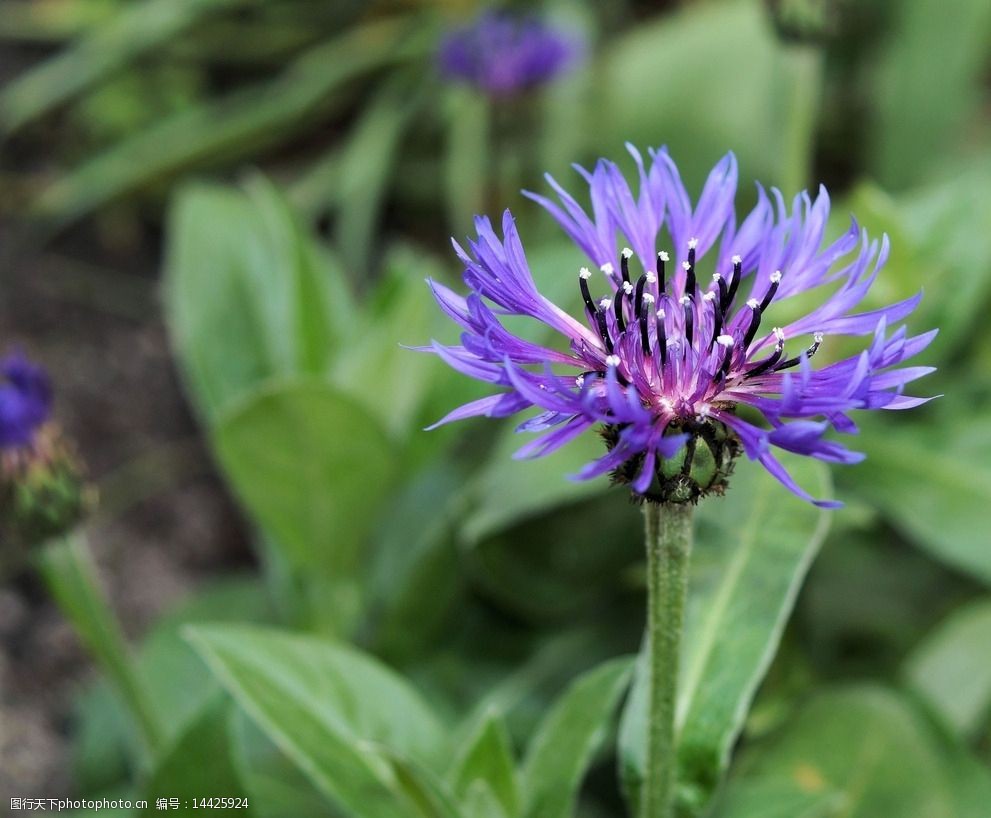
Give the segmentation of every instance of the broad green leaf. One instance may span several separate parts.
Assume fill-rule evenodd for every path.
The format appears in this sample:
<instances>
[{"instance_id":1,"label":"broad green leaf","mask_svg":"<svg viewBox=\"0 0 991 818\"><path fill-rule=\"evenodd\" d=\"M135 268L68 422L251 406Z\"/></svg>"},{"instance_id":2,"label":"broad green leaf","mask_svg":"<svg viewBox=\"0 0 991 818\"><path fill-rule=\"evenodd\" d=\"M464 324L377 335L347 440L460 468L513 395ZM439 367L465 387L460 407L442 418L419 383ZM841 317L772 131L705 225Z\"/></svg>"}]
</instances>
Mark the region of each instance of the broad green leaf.
<instances>
[{"instance_id":1,"label":"broad green leaf","mask_svg":"<svg viewBox=\"0 0 991 818\"><path fill-rule=\"evenodd\" d=\"M978 731L986 727L991 705L991 600L984 598L957 610L921 643L908 658L904 671L906 681L955 732L966 738L977 738Z\"/></svg>"},{"instance_id":2,"label":"broad green leaf","mask_svg":"<svg viewBox=\"0 0 991 818\"><path fill-rule=\"evenodd\" d=\"M375 545L368 582L371 641L375 653L397 663L403 663L433 649L444 625L458 609L457 602L465 596L465 589L454 532L462 516L465 502L464 479L458 470L441 463L415 473L391 498L389 514L385 515L374 538Z\"/></svg>"},{"instance_id":3,"label":"broad green leaf","mask_svg":"<svg viewBox=\"0 0 991 818\"><path fill-rule=\"evenodd\" d=\"M256 814L262 818L326 818L328 811L328 799L276 744L239 708L233 708L230 714L230 728L233 760L239 776L244 783L244 789Z\"/></svg>"},{"instance_id":4,"label":"broad green leaf","mask_svg":"<svg viewBox=\"0 0 991 818\"><path fill-rule=\"evenodd\" d=\"M507 816L517 816L520 808L520 793L510 737L503 718L498 712L492 711L480 725L477 731L466 744L450 775L452 792L460 799L466 800L473 784L479 781L485 783Z\"/></svg>"},{"instance_id":5,"label":"broad green leaf","mask_svg":"<svg viewBox=\"0 0 991 818\"><path fill-rule=\"evenodd\" d=\"M469 789L464 805L465 818L510 818L503 809L498 799L486 783L480 780L476 780Z\"/></svg>"},{"instance_id":6,"label":"broad green leaf","mask_svg":"<svg viewBox=\"0 0 991 818\"><path fill-rule=\"evenodd\" d=\"M991 6L984 0L959 0L951 4L924 2L892 3L889 7L894 13L890 31L878 49L876 76L871 97L875 104L870 141L871 164L884 184L893 188L917 182L950 152L963 146L969 122L981 113L982 86L987 60L987 45L991 30ZM932 48L934 44L952 43L952 47Z\"/></svg>"},{"instance_id":7,"label":"broad green leaf","mask_svg":"<svg viewBox=\"0 0 991 818\"><path fill-rule=\"evenodd\" d=\"M201 814L192 803L205 798L247 798L247 792L231 758L231 744L228 728L229 702L218 697L208 705L158 762L143 789L148 805L140 814L144 816L158 815L160 811L156 806L156 798L179 798L180 808L169 812L181 816L197 816ZM237 815L258 816L249 800L246 807L237 809Z\"/></svg>"},{"instance_id":8,"label":"broad green leaf","mask_svg":"<svg viewBox=\"0 0 991 818\"><path fill-rule=\"evenodd\" d=\"M691 189L702 181L716 159L732 148L740 161L743 177L790 185L796 175L786 166L804 161L790 141L794 136L796 109L817 96L816 73L797 69L787 49L776 37L762 5L756 2L688 3L674 13L644 20L611 40L604 49L595 73L598 83L590 141L596 154L617 156L626 140L641 148L667 143Z\"/></svg>"},{"instance_id":9,"label":"broad green leaf","mask_svg":"<svg viewBox=\"0 0 991 818\"><path fill-rule=\"evenodd\" d=\"M627 657L608 662L586 673L575 681L552 708L533 736L522 771L523 815L527 818L567 818L572 815L578 791L587 768L609 729L612 716L623 692L627 689L632 662Z\"/></svg>"},{"instance_id":10,"label":"broad green leaf","mask_svg":"<svg viewBox=\"0 0 991 818\"><path fill-rule=\"evenodd\" d=\"M188 628L186 636L219 680L252 719L322 792L357 818L409 818L408 805L385 758L373 748L376 742L428 765L443 757L446 741L443 728L420 697L405 681L375 660L350 647L312 637L249 627L203 627Z\"/></svg>"},{"instance_id":11,"label":"broad green leaf","mask_svg":"<svg viewBox=\"0 0 991 818\"><path fill-rule=\"evenodd\" d=\"M422 765L398 754L386 752L399 788L418 809L418 817L427 818L462 818L463 813L453 794L441 779Z\"/></svg>"},{"instance_id":12,"label":"broad green leaf","mask_svg":"<svg viewBox=\"0 0 991 818\"><path fill-rule=\"evenodd\" d=\"M331 353L346 329L351 310L348 291L333 264L302 231L280 194L260 177L253 178L244 192L220 186L193 185L182 189L175 199L169 217L165 288L167 318L175 347L196 403L209 424L215 422L219 413L268 378L304 373L319 374L326 370Z\"/></svg>"},{"instance_id":13,"label":"broad green leaf","mask_svg":"<svg viewBox=\"0 0 991 818\"><path fill-rule=\"evenodd\" d=\"M609 488L606 480L578 481L567 479L588 463L602 456L605 451L604 444L593 430L548 456L532 460L514 459L512 455L529 440L530 436L517 433L508 425L501 433L495 448L488 456L487 464L474 481L473 490L480 502L467 516L462 528L463 537L470 543L477 543L485 538L535 516L600 495Z\"/></svg>"},{"instance_id":14,"label":"broad green leaf","mask_svg":"<svg viewBox=\"0 0 991 818\"><path fill-rule=\"evenodd\" d=\"M865 423L859 446L868 456L864 463L840 473L843 487L853 495L876 504L895 528L934 557L987 583L991 583L991 550L987 545L987 510L991 501L991 425L982 414L938 415L939 422L887 422L883 428Z\"/></svg>"},{"instance_id":15,"label":"broad green leaf","mask_svg":"<svg viewBox=\"0 0 991 818\"><path fill-rule=\"evenodd\" d=\"M143 53L168 41L206 16L245 4L247 0L143 0L129 4L105 20L66 49L10 83L0 94L0 130L11 132L60 105L86 88L113 73Z\"/></svg>"},{"instance_id":16,"label":"broad green leaf","mask_svg":"<svg viewBox=\"0 0 991 818\"><path fill-rule=\"evenodd\" d=\"M772 660L805 575L829 528L829 514L795 497L757 464L740 462L725 497L700 504L691 569L691 578L676 719L680 730L679 769L684 796L692 803L703 804L710 798L727 767L731 748L739 735L753 697ZM638 803L646 752L647 673L641 659L634 688L624 713L620 741L621 774L631 803ZM832 494L826 468L805 457L781 458L798 482L820 498Z\"/></svg>"},{"instance_id":17,"label":"broad green leaf","mask_svg":"<svg viewBox=\"0 0 991 818\"><path fill-rule=\"evenodd\" d=\"M276 78L263 84L235 91L223 98L186 109L115 145L87 161L46 188L34 203L33 214L62 226L119 197L189 169L258 150L282 142L319 114L325 115L346 100L345 89L349 83L374 68L416 57L426 48L427 31L420 31L413 37L397 20L381 20L351 29L338 38L305 51Z\"/></svg>"},{"instance_id":18,"label":"broad green leaf","mask_svg":"<svg viewBox=\"0 0 991 818\"><path fill-rule=\"evenodd\" d=\"M939 739L924 721L896 693L877 687L858 687L823 693L809 703L777 734L746 749L712 812L712 818L757 818L795 816L814 818L877 818L882 815L903 818L977 818L985 812L974 811L972 797L984 788L987 774L968 765L961 766L959 752Z\"/></svg>"},{"instance_id":19,"label":"broad green leaf","mask_svg":"<svg viewBox=\"0 0 991 818\"><path fill-rule=\"evenodd\" d=\"M292 556L296 566L317 569L324 576L346 581L356 575L362 544L374 524L381 500L385 497L395 467L390 442L376 422L361 406L329 385L315 381L300 381L263 389L217 423L214 442L221 464L244 505Z\"/></svg>"}]
</instances>

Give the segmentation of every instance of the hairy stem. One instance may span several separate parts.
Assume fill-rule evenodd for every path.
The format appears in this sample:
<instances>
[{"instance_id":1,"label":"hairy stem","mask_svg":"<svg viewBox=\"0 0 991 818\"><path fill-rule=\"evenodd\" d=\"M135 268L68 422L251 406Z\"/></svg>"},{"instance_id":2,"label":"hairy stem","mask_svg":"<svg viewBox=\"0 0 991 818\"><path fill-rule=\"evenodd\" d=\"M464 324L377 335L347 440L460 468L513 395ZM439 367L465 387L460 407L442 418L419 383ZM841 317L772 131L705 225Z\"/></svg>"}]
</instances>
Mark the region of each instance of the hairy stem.
<instances>
[{"instance_id":1,"label":"hairy stem","mask_svg":"<svg viewBox=\"0 0 991 818\"><path fill-rule=\"evenodd\" d=\"M675 814L677 740L675 722L679 664L688 581L688 570L692 539L692 506L688 504L663 504L647 503L644 507L647 559L649 679L647 764L642 805L642 818L672 818Z\"/></svg>"}]
</instances>

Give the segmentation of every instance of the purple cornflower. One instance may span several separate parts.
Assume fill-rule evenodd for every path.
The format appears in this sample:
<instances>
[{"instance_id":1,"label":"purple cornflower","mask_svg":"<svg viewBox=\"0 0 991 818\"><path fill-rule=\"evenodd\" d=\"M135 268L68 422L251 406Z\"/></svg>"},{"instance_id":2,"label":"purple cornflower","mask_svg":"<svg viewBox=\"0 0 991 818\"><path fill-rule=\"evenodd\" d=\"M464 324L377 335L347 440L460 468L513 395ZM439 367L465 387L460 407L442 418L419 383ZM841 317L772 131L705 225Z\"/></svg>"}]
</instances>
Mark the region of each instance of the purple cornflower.
<instances>
[{"instance_id":1,"label":"purple cornflower","mask_svg":"<svg viewBox=\"0 0 991 818\"><path fill-rule=\"evenodd\" d=\"M591 215L548 175L561 205L534 193L525 194L546 208L593 264L578 271L577 280L585 306L584 324L542 296L534 283L512 215L505 211L500 239L486 217L476 217L477 239L468 242L469 251L454 243L470 293L466 299L433 280L428 282L443 311L464 329L460 346L426 346L458 371L504 389L454 410L436 425L477 415L503 417L533 407L540 411L518 430L543 433L516 453L520 457L544 456L600 423L608 452L575 475L586 480L608 472L652 501L692 502L707 491L720 491L740 447L798 496L826 507L797 485L774 455L775 447L830 462L855 463L864 457L826 437L828 430L855 434L851 409L908 409L929 400L902 395L905 384L933 371L933 367L896 367L928 346L936 330L909 338L904 327L888 331L914 309L922 294L880 309L854 313L889 256L889 239L870 240L854 220L843 236L823 247L829 204L827 190L795 196L790 209L779 191L759 188L757 205L738 226L733 208L738 176L735 157L730 153L714 167L694 208L666 149L651 150L649 167L633 147L628 146L639 170L639 192L635 196L615 164L601 159L592 172L577 168L590 186ZM502 324L501 315L529 315L560 333L568 342L567 352L519 339ZM833 335L873 336L860 354L813 370L812 357ZM829 285L818 305L803 316L774 325L774 313L784 314L792 297ZM661 228L670 244L663 250Z\"/></svg>"},{"instance_id":2,"label":"purple cornflower","mask_svg":"<svg viewBox=\"0 0 991 818\"><path fill-rule=\"evenodd\" d=\"M494 96L504 96L548 81L575 65L581 58L583 49L581 41L532 17L517 16L503 11L488 10L467 26L451 32L442 41L438 54L439 67L447 77L469 83Z\"/></svg>"},{"instance_id":3,"label":"purple cornflower","mask_svg":"<svg viewBox=\"0 0 991 818\"><path fill-rule=\"evenodd\" d=\"M0 451L19 449L31 446L38 430L50 417L52 405L52 395L48 377L44 369L33 364L19 352L13 352L0 360Z\"/></svg>"}]
</instances>

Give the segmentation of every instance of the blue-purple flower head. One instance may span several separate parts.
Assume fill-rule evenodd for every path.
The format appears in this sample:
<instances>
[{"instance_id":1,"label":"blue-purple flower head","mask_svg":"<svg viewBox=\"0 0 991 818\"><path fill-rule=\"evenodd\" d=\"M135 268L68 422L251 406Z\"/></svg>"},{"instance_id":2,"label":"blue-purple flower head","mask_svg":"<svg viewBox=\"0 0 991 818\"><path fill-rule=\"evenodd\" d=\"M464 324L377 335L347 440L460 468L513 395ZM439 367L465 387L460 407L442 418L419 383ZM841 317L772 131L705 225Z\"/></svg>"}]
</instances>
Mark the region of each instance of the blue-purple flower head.
<instances>
[{"instance_id":1,"label":"blue-purple flower head","mask_svg":"<svg viewBox=\"0 0 991 818\"><path fill-rule=\"evenodd\" d=\"M880 309L857 311L889 255L888 239L873 240L853 222L844 234L828 244L824 239L830 203L824 187L814 199L802 192L789 205L778 190L758 188L758 204L738 222L734 209L738 164L730 153L712 170L697 202L693 204L666 149L651 150L648 163L630 146L640 181L635 193L614 163L601 159L592 172L578 168L590 188L590 211L548 176L558 202L530 192L526 195L546 208L590 261L573 275L585 305L583 322L568 314L541 294L533 279L512 215L504 213L501 238L486 217L476 218L477 239L455 246L469 293L465 298L433 280L429 283L441 307L463 330L459 346L434 342L428 348L456 370L500 388L500 392L455 409L439 423L475 416L501 417L536 408L518 430L540 434L519 451L521 458L547 455L596 425L603 428L607 452L576 475L583 480L611 472L639 495L658 502L694 500L708 488L722 489L722 478L681 496L670 488L692 471L692 457L703 451L709 469L724 470L740 447L798 496L825 506L799 487L776 458L775 450L787 450L829 462L854 463L863 458L832 438L831 432L856 433L852 410L908 409L928 400L903 394L906 384L934 370L899 366L934 340L935 330L911 338L904 327L892 328L917 306L919 295ZM557 331L565 343L552 348L521 339L504 327L503 316L529 316ZM814 356L836 336L866 336L865 350L856 355L815 369ZM775 319L789 310L781 303L822 287L819 304L795 320Z\"/></svg>"},{"instance_id":2,"label":"blue-purple flower head","mask_svg":"<svg viewBox=\"0 0 991 818\"><path fill-rule=\"evenodd\" d=\"M52 395L49 379L44 369L32 363L21 352L12 352L0 360L0 451L12 450L31 447L37 432L50 418L52 405Z\"/></svg>"},{"instance_id":3,"label":"blue-purple flower head","mask_svg":"<svg viewBox=\"0 0 991 818\"><path fill-rule=\"evenodd\" d=\"M583 42L574 34L560 30L535 18L516 15L503 11L490 10L481 14L475 21L463 28L452 31L442 41L438 55L440 68L446 77L470 84L494 96L506 96L547 82L575 66L583 56Z\"/></svg>"}]
</instances>

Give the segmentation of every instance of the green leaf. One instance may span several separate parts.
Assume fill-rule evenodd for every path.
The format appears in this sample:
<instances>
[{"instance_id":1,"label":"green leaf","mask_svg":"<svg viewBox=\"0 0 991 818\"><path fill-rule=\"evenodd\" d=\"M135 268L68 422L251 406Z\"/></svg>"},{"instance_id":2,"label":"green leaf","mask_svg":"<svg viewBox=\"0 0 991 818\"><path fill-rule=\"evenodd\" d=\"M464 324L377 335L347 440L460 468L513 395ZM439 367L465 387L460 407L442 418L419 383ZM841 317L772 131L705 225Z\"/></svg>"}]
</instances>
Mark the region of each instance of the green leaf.
<instances>
[{"instance_id":1,"label":"green leaf","mask_svg":"<svg viewBox=\"0 0 991 818\"><path fill-rule=\"evenodd\" d=\"M121 68L143 53L168 41L199 21L202 17L244 4L247 0L144 0L124 6L69 47L7 85L0 95L0 129L9 133L52 110L90 86Z\"/></svg>"},{"instance_id":2,"label":"green leaf","mask_svg":"<svg viewBox=\"0 0 991 818\"><path fill-rule=\"evenodd\" d=\"M231 711L230 727L233 759L252 807L261 818L326 818L328 807L327 799L303 773L239 707Z\"/></svg>"},{"instance_id":3,"label":"green leaf","mask_svg":"<svg viewBox=\"0 0 991 818\"><path fill-rule=\"evenodd\" d=\"M522 773L524 808L522 814L527 818L567 818L572 815L579 787L587 769L609 728L611 719L620 697L627 688L632 664L629 658L620 658L608 662L579 677L553 707L535 733L528 751Z\"/></svg>"},{"instance_id":4,"label":"green leaf","mask_svg":"<svg viewBox=\"0 0 991 818\"><path fill-rule=\"evenodd\" d=\"M235 91L223 98L178 112L84 162L81 166L52 183L35 201L32 213L62 226L119 197L197 166L259 151L285 140L313 120L316 114L326 115L346 100L345 87L364 73L382 65L409 59L423 53L429 33L424 30L413 36L396 20L381 20L352 29L338 38L305 51L276 78L263 84Z\"/></svg>"},{"instance_id":5,"label":"green leaf","mask_svg":"<svg viewBox=\"0 0 991 818\"><path fill-rule=\"evenodd\" d=\"M219 413L269 378L304 373L319 374L325 371L338 339L344 334L352 308L339 272L302 230L279 193L260 177L253 178L245 193L221 186L194 185L181 189L170 210L165 278L166 314L175 347L192 391L192 396L208 423L215 422Z\"/></svg>"},{"instance_id":6,"label":"green leaf","mask_svg":"<svg viewBox=\"0 0 991 818\"><path fill-rule=\"evenodd\" d=\"M981 414L953 415L938 422L886 423L883 429L873 423L865 423L859 446L867 455L866 461L854 468L841 471L842 486L853 495L873 503L884 512L891 525L934 557L986 583L991 583L991 549L987 548L986 512L991 502L991 423Z\"/></svg>"},{"instance_id":7,"label":"green leaf","mask_svg":"<svg viewBox=\"0 0 991 818\"><path fill-rule=\"evenodd\" d=\"M227 690L268 737L337 805L359 818L409 818L409 805L396 783L387 759L374 749L376 742L429 766L444 756L446 738L443 728L415 691L387 668L353 648L320 639L258 628L219 627L189 627L187 638Z\"/></svg>"},{"instance_id":8,"label":"green leaf","mask_svg":"<svg viewBox=\"0 0 991 818\"><path fill-rule=\"evenodd\" d=\"M970 121L980 116L988 38L991 34L991 6L983 0L961 0L947 5L919 2L893 3L894 20L878 54L875 86L870 98L875 102L870 143L871 164L885 185L894 188L917 182L952 150L963 146ZM953 48L933 48L932 44L953 42Z\"/></svg>"},{"instance_id":9,"label":"green leaf","mask_svg":"<svg viewBox=\"0 0 991 818\"><path fill-rule=\"evenodd\" d=\"M793 496L760 466L749 462L740 462L725 497L700 503L692 565L677 712L679 730L679 773L684 796L693 804L703 804L711 797L729 763L730 751L742 728L751 701L772 660L805 575L829 528L829 514ZM621 773L631 803L638 803L646 753L646 670L642 658L638 665L637 680L623 716L620 740ZM815 496L828 497L831 492L827 469L809 458L791 456L781 459L799 483L807 487Z\"/></svg>"},{"instance_id":10,"label":"green leaf","mask_svg":"<svg viewBox=\"0 0 991 818\"><path fill-rule=\"evenodd\" d=\"M450 775L451 786L455 795L465 801L473 785L479 781L485 783L507 816L517 816L520 806L520 794L510 737L503 717L493 710L481 723L475 734L466 744Z\"/></svg>"},{"instance_id":11,"label":"green leaf","mask_svg":"<svg viewBox=\"0 0 991 818\"><path fill-rule=\"evenodd\" d=\"M921 643L908 658L904 671L906 681L955 732L965 738L978 738L978 732L986 726L991 710L991 654L987 648L991 643L991 600L984 598L957 610Z\"/></svg>"},{"instance_id":12,"label":"green leaf","mask_svg":"<svg viewBox=\"0 0 991 818\"><path fill-rule=\"evenodd\" d=\"M235 411L226 415L218 424L213 441L224 471L242 502L266 531L272 534L289 555L296 568L316 571L319 578L332 580L338 597L330 602L346 628L356 610L356 583L364 543L375 522L396 467L390 442L375 420L361 406L329 385L319 382L296 382L260 390Z\"/></svg>"},{"instance_id":13,"label":"green leaf","mask_svg":"<svg viewBox=\"0 0 991 818\"><path fill-rule=\"evenodd\" d=\"M971 799L985 788L987 773L961 763L959 749L944 744L899 696L882 688L865 686L824 693L805 706L777 735L746 749L720 797L711 818L766 818L770 816L806 816L818 818L877 818L882 815L906 818L976 818L985 812L975 811Z\"/></svg>"},{"instance_id":14,"label":"green leaf","mask_svg":"<svg viewBox=\"0 0 991 818\"><path fill-rule=\"evenodd\" d=\"M184 732L157 764L144 788L148 806L140 813L145 816L159 815L161 811L155 806L158 797L178 798L181 806L178 810L170 810L171 814L183 816L197 816L201 814L191 803L204 798L247 798L247 792L231 758L231 744L228 732L228 701L219 698L207 705L202 712ZM238 815L257 816L249 800L247 806L236 811Z\"/></svg>"}]
</instances>

